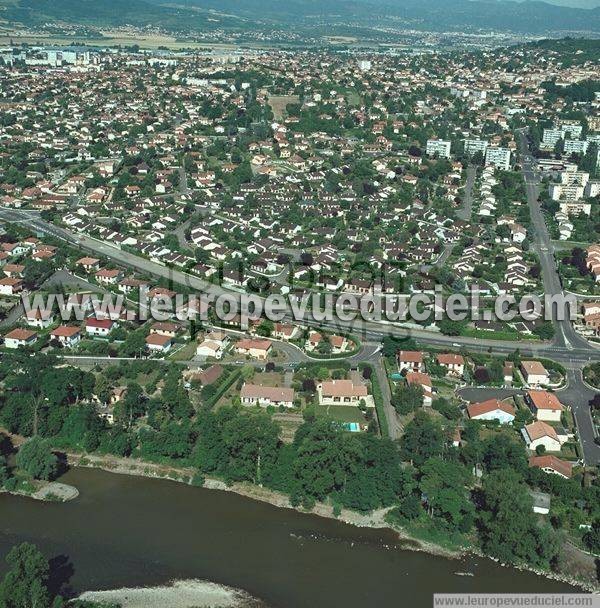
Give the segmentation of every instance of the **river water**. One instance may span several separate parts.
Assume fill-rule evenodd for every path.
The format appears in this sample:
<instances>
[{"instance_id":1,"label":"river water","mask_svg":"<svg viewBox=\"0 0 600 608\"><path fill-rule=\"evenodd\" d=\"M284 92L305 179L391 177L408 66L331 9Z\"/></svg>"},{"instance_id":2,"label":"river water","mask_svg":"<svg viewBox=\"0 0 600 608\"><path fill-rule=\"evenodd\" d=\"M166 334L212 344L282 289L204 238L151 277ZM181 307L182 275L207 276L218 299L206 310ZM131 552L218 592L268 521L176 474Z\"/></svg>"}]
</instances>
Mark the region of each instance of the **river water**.
<instances>
[{"instance_id":1,"label":"river water","mask_svg":"<svg viewBox=\"0 0 600 608\"><path fill-rule=\"evenodd\" d=\"M0 494L0 559L15 542L34 541L49 557L70 556L73 569L69 584L77 591L161 584L174 579L205 579L245 590L274 608L396 606L410 602L410 607L431 607L433 592L557 592L573 590L566 585L499 566L491 561L477 558L455 561L397 548L393 532L386 530L359 529L336 521L277 508L230 493L200 489L171 482L124 476L88 469L72 469L60 480L78 487L81 497L67 504L46 503ZM474 577L456 576L456 572L473 571Z\"/></svg>"}]
</instances>

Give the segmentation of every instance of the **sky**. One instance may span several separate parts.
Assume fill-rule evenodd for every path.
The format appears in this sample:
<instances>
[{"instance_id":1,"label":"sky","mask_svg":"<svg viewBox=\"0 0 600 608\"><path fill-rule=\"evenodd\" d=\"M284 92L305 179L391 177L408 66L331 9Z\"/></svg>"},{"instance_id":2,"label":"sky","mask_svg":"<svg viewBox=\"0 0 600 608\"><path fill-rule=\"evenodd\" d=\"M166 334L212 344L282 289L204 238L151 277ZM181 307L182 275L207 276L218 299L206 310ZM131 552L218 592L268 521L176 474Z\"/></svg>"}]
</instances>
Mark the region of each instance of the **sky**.
<instances>
[{"instance_id":1,"label":"sky","mask_svg":"<svg viewBox=\"0 0 600 608\"><path fill-rule=\"evenodd\" d=\"M600 0L543 0L546 2L553 4L564 6L569 6L577 8L595 8L600 6Z\"/></svg>"}]
</instances>

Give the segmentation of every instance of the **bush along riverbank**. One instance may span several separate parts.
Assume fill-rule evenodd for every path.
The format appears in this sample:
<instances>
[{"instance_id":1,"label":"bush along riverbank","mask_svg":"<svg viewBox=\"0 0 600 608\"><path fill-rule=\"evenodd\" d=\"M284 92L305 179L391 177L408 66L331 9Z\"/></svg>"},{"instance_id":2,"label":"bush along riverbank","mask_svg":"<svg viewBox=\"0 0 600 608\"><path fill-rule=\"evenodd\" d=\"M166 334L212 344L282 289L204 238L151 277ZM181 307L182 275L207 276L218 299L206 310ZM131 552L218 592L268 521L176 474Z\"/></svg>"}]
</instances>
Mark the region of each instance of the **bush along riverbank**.
<instances>
[{"instance_id":1,"label":"bush along riverbank","mask_svg":"<svg viewBox=\"0 0 600 608\"><path fill-rule=\"evenodd\" d=\"M36 500L52 502L65 502L76 499L79 495L78 490L74 487L51 480L57 476L59 468L57 456L52 452L49 442L45 441L37 436L27 441L20 438L18 451L14 459L15 463L12 467L4 456L0 456L0 492L29 497Z\"/></svg>"},{"instance_id":2,"label":"bush along riverbank","mask_svg":"<svg viewBox=\"0 0 600 608\"><path fill-rule=\"evenodd\" d=\"M352 526L391 529L396 533L398 540L398 547L404 550L418 551L441 557L457 560L469 554L490 559L505 567L511 567L524 571L529 571L544 577L576 586L591 592L598 592L600 588L593 577L574 576L568 573L536 568L523 564L505 562L493 556L488 555L471 543L471 539L461 535L450 536L445 532L422 522L409 522L401 515L390 508L385 508L366 513L341 508L328 502L317 502L310 508L292 505L289 498L286 494L244 482L226 482L220 479L204 477L191 468L178 468L164 464L147 462L135 459L96 455L85 455L72 453L67 455L70 466L103 470L115 474L135 476L175 482L211 490L230 492L280 508L284 508L340 521ZM570 562L573 558L573 550L568 557ZM584 555L579 551L578 559ZM86 599L96 599L91 596Z\"/></svg>"}]
</instances>

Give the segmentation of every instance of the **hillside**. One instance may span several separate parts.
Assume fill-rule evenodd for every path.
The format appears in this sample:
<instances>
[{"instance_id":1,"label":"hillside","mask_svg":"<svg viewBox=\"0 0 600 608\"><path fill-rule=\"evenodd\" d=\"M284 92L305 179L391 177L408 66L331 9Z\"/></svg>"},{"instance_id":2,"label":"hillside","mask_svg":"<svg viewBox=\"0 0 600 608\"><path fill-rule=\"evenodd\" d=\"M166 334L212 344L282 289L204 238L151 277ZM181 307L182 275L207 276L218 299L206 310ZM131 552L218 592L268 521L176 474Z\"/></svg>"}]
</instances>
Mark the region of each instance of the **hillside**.
<instances>
[{"instance_id":1,"label":"hillside","mask_svg":"<svg viewBox=\"0 0 600 608\"><path fill-rule=\"evenodd\" d=\"M500 30L536 34L576 31L600 33L600 8L586 10L553 5L538 1L514 2L506 0L286 0L184 0L86 0L0 0L1 15L7 20L28 25L57 22L98 26L135 25L158 25L167 29L196 30L219 27L225 28L258 27L262 24L308 28L326 25L385 26L395 25L430 31Z\"/></svg>"}]
</instances>

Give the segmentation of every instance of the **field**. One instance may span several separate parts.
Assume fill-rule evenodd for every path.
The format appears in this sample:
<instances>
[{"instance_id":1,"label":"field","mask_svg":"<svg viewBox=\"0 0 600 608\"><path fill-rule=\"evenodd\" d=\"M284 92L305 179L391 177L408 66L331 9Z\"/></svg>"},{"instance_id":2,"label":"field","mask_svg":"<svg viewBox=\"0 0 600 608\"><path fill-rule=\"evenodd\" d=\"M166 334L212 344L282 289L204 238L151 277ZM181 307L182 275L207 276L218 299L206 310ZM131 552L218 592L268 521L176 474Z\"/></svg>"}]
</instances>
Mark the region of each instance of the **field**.
<instances>
[{"instance_id":1,"label":"field","mask_svg":"<svg viewBox=\"0 0 600 608\"><path fill-rule=\"evenodd\" d=\"M280 120L284 117L286 112L286 108L288 104L297 103L299 102L299 97L295 95L289 95L285 96L269 96L269 103L272 109L274 116L276 120Z\"/></svg>"},{"instance_id":2,"label":"field","mask_svg":"<svg viewBox=\"0 0 600 608\"><path fill-rule=\"evenodd\" d=\"M349 406L335 406L317 405L315 408L317 416L328 417L336 421L344 423L347 422L354 422L362 424L365 424L365 419L363 414L357 407Z\"/></svg>"},{"instance_id":3,"label":"field","mask_svg":"<svg viewBox=\"0 0 600 608\"><path fill-rule=\"evenodd\" d=\"M137 45L142 48L149 49L155 49L162 47L173 50L192 49L205 49L209 51L231 51L240 49L240 45L177 39L171 36L155 34L141 35L139 33L120 30L106 30L101 32L101 38L82 38L78 36L71 37L65 36L55 36L15 32L4 27L0 31L0 45L18 44L25 43L33 45L68 45L81 42L89 46L109 47L120 46L130 46ZM244 46L248 48L272 48L273 45L263 44L245 43Z\"/></svg>"}]
</instances>

